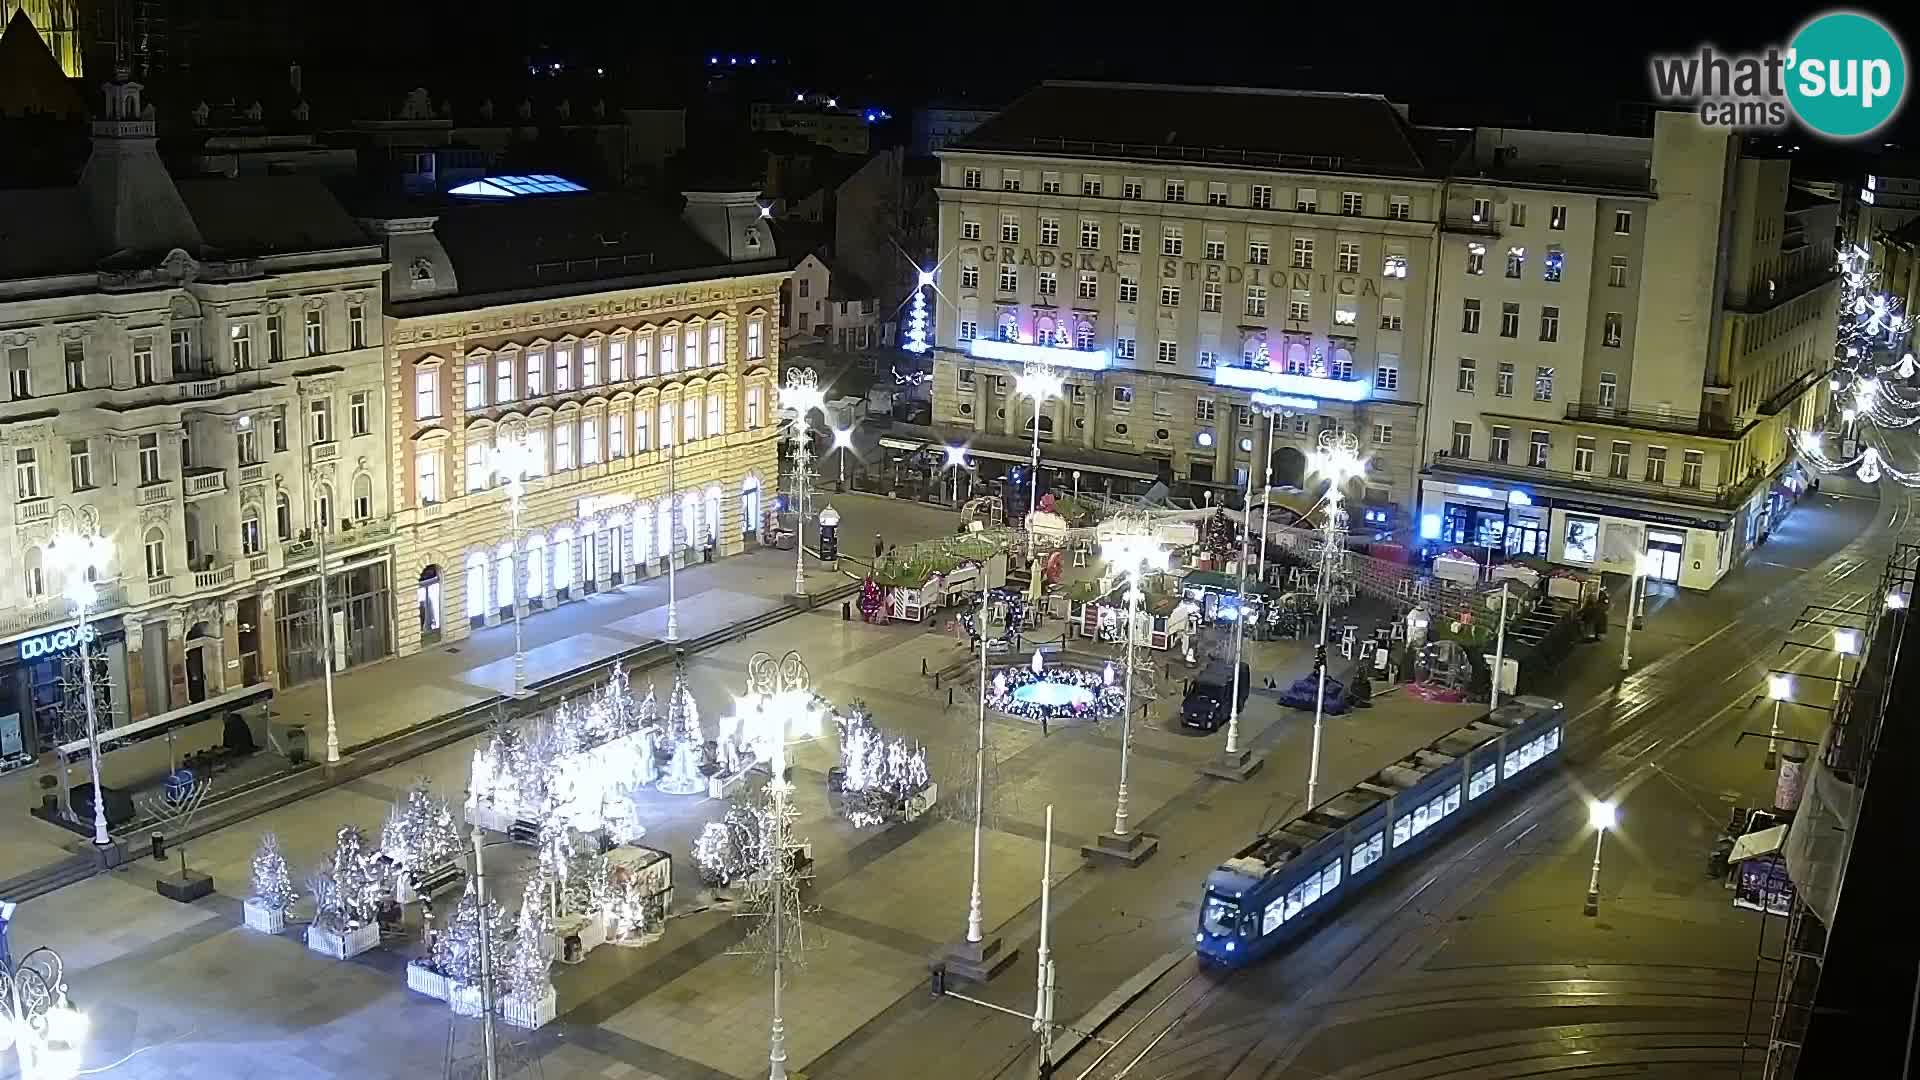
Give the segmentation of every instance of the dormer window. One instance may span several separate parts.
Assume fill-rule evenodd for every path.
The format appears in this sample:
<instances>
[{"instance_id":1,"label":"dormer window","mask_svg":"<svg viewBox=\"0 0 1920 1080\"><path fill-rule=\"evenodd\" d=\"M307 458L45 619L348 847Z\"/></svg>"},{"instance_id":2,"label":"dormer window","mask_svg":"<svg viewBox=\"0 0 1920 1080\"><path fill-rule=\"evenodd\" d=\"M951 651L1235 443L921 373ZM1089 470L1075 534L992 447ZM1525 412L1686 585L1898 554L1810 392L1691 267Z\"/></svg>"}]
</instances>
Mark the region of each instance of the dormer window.
<instances>
[{"instance_id":1,"label":"dormer window","mask_svg":"<svg viewBox=\"0 0 1920 1080\"><path fill-rule=\"evenodd\" d=\"M745 229L744 238L746 247L750 249L758 249L760 245L759 229L754 226L749 226Z\"/></svg>"},{"instance_id":2,"label":"dormer window","mask_svg":"<svg viewBox=\"0 0 1920 1080\"><path fill-rule=\"evenodd\" d=\"M429 288L433 286L435 279L431 261L424 256L413 259L409 271L411 284L416 288Z\"/></svg>"}]
</instances>

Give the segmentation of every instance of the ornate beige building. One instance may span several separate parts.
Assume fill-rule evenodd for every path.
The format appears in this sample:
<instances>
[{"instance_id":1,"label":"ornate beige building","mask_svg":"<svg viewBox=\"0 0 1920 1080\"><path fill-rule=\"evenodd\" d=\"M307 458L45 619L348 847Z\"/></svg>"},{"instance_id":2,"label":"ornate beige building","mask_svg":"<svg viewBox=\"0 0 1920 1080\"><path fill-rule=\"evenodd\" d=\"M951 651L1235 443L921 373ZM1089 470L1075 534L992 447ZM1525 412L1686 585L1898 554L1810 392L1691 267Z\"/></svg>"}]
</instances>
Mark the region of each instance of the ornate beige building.
<instances>
[{"instance_id":1,"label":"ornate beige building","mask_svg":"<svg viewBox=\"0 0 1920 1080\"><path fill-rule=\"evenodd\" d=\"M398 573L412 593L398 608L397 641L401 654L512 618L515 603L530 613L663 572L669 551L684 561L711 546L721 556L741 551L760 531L777 478L778 289L786 274L753 193L690 193L684 213L665 212L635 195L573 190L476 200L450 198L366 215L367 224L385 238L392 266L388 281L390 485L398 508ZM516 538L506 491L492 452L508 440L521 440L533 461Z\"/></svg>"}]
</instances>

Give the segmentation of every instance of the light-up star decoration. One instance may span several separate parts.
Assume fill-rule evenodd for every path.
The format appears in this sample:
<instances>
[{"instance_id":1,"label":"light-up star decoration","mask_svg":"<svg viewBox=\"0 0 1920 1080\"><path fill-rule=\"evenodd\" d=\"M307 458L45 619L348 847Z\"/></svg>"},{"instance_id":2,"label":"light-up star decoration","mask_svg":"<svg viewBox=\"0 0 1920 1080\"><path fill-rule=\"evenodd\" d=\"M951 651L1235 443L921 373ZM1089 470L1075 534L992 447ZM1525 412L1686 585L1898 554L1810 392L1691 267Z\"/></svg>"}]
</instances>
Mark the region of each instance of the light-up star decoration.
<instances>
[{"instance_id":1,"label":"light-up star decoration","mask_svg":"<svg viewBox=\"0 0 1920 1080\"><path fill-rule=\"evenodd\" d=\"M820 736L825 712L811 689L810 672L797 652L789 652L777 660L769 653L757 653L748 661L748 693L735 700L733 725L747 754L771 767L773 784L787 786L787 744Z\"/></svg>"}]
</instances>

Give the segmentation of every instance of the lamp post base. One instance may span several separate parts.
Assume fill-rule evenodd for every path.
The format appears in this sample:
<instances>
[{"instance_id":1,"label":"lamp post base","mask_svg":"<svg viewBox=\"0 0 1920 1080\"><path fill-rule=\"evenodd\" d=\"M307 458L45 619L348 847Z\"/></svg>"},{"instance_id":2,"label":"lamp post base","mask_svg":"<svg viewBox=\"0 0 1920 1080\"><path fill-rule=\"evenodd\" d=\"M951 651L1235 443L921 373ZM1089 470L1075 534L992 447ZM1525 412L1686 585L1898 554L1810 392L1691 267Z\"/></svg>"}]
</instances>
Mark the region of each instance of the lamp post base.
<instances>
[{"instance_id":1,"label":"lamp post base","mask_svg":"<svg viewBox=\"0 0 1920 1080\"><path fill-rule=\"evenodd\" d=\"M1586 894L1583 910L1584 915L1591 917L1597 917L1599 909L1599 902L1597 892L1591 891Z\"/></svg>"},{"instance_id":2,"label":"lamp post base","mask_svg":"<svg viewBox=\"0 0 1920 1080\"><path fill-rule=\"evenodd\" d=\"M93 853L102 869L112 869L128 861L128 852L125 844L121 840L111 839L104 846L89 839L87 846Z\"/></svg>"},{"instance_id":3,"label":"lamp post base","mask_svg":"<svg viewBox=\"0 0 1920 1080\"><path fill-rule=\"evenodd\" d=\"M1000 936L986 936L979 942L972 942L963 938L950 943L940 952L929 958L929 967L944 966L949 977L961 979L982 985L1013 963L1018 954L1018 949L1004 949Z\"/></svg>"},{"instance_id":4,"label":"lamp post base","mask_svg":"<svg viewBox=\"0 0 1920 1080\"><path fill-rule=\"evenodd\" d=\"M1120 864L1132 867L1140 866L1158 850L1159 838L1135 830L1124 836L1117 836L1111 833L1101 833L1093 844L1081 846L1083 859Z\"/></svg>"},{"instance_id":5,"label":"lamp post base","mask_svg":"<svg viewBox=\"0 0 1920 1080\"><path fill-rule=\"evenodd\" d=\"M1236 782L1245 782L1264 766L1264 756L1256 755L1249 749L1242 749L1231 753L1224 752L1218 757L1200 766L1198 772L1205 776Z\"/></svg>"}]
</instances>

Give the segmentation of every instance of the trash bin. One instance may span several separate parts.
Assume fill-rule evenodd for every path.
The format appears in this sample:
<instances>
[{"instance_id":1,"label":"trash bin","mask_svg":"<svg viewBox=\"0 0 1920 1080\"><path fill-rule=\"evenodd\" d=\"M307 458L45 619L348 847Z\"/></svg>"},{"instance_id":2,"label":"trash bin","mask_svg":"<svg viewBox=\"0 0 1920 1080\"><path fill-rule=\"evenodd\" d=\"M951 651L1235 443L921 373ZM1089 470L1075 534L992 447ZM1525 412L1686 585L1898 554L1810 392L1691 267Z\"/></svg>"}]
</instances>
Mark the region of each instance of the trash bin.
<instances>
[{"instance_id":1,"label":"trash bin","mask_svg":"<svg viewBox=\"0 0 1920 1080\"><path fill-rule=\"evenodd\" d=\"M285 754L290 764L297 765L307 762L308 752L307 734L303 725L292 725L287 728L285 742Z\"/></svg>"}]
</instances>

